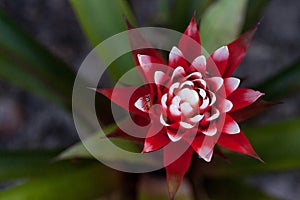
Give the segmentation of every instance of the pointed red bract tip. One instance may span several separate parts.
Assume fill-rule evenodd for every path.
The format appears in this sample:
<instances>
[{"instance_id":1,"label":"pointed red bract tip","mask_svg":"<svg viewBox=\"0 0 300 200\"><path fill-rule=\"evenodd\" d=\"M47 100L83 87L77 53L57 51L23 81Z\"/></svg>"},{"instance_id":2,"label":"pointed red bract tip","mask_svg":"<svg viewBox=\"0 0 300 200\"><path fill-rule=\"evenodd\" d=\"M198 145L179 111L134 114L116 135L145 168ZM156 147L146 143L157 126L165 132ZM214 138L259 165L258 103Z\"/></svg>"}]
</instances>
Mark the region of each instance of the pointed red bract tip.
<instances>
[{"instance_id":1,"label":"pointed red bract tip","mask_svg":"<svg viewBox=\"0 0 300 200\"><path fill-rule=\"evenodd\" d=\"M126 24L128 30L135 28L134 27L129 21L127 17L124 15L123 16L124 20Z\"/></svg>"},{"instance_id":2,"label":"pointed red bract tip","mask_svg":"<svg viewBox=\"0 0 300 200\"><path fill-rule=\"evenodd\" d=\"M174 198L175 195L178 190L181 183L190 166L193 153L193 149L191 147L187 146L188 144L184 142L180 141L175 143L170 143L169 145L164 148L164 163L166 171L167 177L168 192L169 192L170 199ZM184 151L181 155L177 155L179 151Z\"/></svg>"},{"instance_id":3,"label":"pointed red bract tip","mask_svg":"<svg viewBox=\"0 0 300 200\"><path fill-rule=\"evenodd\" d=\"M254 150L252 146L247 138L242 131L240 133L236 134L228 134L222 133L217 143L219 145L236 152L248 155L257 159L263 162L262 160Z\"/></svg>"},{"instance_id":4,"label":"pointed red bract tip","mask_svg":"<svg viewBox=\"0 0 300 200\"><path fill-rule=\"evenodd\" d=\"M228 63L223 75L224 78L229 77L230 77L235 70L240 64L244 58L249 45L253 38L255 34L258 27L259 23L257 24L249 30L243 34L237 39L229 44L228 43L229 54L229 58Z\"/></svg>"},{"instance_id":5,"label":"pointed red bract tip","mask_svg":"<svg viewBox=\"0 0 300 200\"><path fill-rule=\"evenodd\" d=\"M196 22L196 16L194 15L191 20L189 24L179 42L178 46L179 48L182 52L185 58L190 61L194 60L197 57L201 55L201 50L202 50L199 31L199 27Z\"/></svg>"}]
</instances>

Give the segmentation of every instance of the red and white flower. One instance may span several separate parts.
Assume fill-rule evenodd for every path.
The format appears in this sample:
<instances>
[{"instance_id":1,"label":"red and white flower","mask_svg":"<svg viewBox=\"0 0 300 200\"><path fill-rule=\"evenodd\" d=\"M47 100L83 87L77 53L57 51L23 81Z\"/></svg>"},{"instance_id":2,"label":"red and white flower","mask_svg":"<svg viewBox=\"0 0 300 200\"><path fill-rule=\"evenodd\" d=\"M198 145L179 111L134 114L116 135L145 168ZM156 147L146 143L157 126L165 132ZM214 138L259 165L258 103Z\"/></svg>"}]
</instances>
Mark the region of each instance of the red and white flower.
<instances>
[{"instance_id":1,"label":"red and white flower","mask_svg":"<svg viewBox=\"0 0 300 200\"><path fill-rule=\"evenodd\" d=\"M177 47L172 47L167 65L160 55L153 49L133 51L134 58L145 81L145 87L135 87L107 89L98 89L97 91L103 94L119 105L133 113L140 122L144 120L148 122L151 117L152 128L148 129L144 141L144 147L143 152L149 152L164 149L164 157L170 195L173 199L183 177L189 168L192 156L194 151L207 162L212 160L215 144L237 152L259 158L237 123L241 118L245 119L253 115L253 109L249 112L250 106L264 94L247 88L239 88L240 80L231 76L234 71L244 58L247 48L256 30L256 27L250 30L231 43L216 50L208 59L201 54L201 46L199 32L195 17L193 17ZM187 146L181 155L172 160L174 151L183 146ZM265 107L264 102L259 103L254 107ZM137 35L130 37L133 45ZM197 47L191 43L195 42L199 43ZM129 98L127 94L135 91ZM169 144L172 148L164 148Z\"/></svg>"}]
</instances>

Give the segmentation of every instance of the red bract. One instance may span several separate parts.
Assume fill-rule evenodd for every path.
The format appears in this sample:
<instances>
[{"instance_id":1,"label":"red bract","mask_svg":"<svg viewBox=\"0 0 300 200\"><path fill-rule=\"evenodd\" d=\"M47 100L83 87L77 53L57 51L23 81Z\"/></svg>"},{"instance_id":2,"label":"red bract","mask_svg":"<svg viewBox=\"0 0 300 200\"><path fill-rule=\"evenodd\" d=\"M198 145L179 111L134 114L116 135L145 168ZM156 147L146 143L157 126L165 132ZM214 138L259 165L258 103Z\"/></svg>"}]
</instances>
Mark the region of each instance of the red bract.
<instances>
[{"instance_id":1,"label":"red bract","mask_svg":"<svg viewBox=\"0 0 300 200\"><path fill-rule=\"evenodd\" d=\"M247 48L256 30L256 27L250 30L231 43L216 50L208 59L201 54L201 46L199 32L195 17L193 17L177 47L172 47L167 65L158 52L153 49L133 51L134 58L145 83L144 87L131 87L108 89L98 89L97 91L108 97L114 102L133 113L140 122L144 120L148 122L151 118L151 125L144 140L144 153L155 151L163 148L165 165L170 196L172 200L182 180L189 167L194 151L201 158L208 162L211 161L216 144L237 152L259 158L237 123L241 118L245 119L253 115L256 109L247 109L263 95L261 92L245 88L239 88L240 80L231 76L234 71L244 58ZM140 42L142 37L136 32L132 32L129 37L133 48L137 37ZM266 105L262 100L255 108L260 112Z\"/></svg>"}]
</instances>

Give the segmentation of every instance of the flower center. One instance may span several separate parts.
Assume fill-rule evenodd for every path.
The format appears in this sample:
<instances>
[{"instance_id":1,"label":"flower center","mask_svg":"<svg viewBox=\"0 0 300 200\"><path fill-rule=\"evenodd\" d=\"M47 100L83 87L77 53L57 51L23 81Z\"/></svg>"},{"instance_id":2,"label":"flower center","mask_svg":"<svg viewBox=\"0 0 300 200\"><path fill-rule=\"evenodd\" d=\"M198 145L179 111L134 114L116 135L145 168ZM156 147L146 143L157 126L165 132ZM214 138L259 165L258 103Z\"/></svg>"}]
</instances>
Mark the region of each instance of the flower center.
<instances>
[{"instance_id":1,"label":"flower center","mask_svg":"<svg viewBox=\"0 0 300 200\"><path fill-rule=\"evenodd\" d=\"M187 103L192 107L194 108L198 106L199 104L199 96L197 92L193 89L187 88L185 88L181 90L175 95L179 96L182 102Z\"/></svg>"},{"instance_id":2,"label":"flower center","mask_svg":"<svg viewBox=\"0 0 300 200\"><path fill-rule=\"evenodd\" d=\"M185 117L191 117L197 110L199 106L199 97L198 93L194 90L190 88L184 88L180 90L174 95L178 96L181 101L180 102L180 109L182 113Z\"/></svg>"}]
</instances>

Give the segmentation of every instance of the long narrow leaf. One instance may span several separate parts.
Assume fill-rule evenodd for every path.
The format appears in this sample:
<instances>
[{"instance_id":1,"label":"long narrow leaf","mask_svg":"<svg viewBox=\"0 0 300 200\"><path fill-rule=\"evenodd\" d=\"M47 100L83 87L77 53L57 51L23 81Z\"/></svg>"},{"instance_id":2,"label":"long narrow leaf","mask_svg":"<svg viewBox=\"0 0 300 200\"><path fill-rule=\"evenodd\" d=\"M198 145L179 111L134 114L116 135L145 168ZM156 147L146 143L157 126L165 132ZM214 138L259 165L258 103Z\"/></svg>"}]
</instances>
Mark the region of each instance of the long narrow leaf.
<instances>
[{"instance_id":1,"label":"long narrow leaf","mask_svg":"<svg viewBox=\"0 0 300 200\"><path fill-rule=\"evenodd\" d=\"M83 29L86 34L92 45L96 46L105 39L113 35L123 31L127 30L126 24L124 20L124 15L127 17L131 24L135 24L134 23L133 15L126 1L122 0L107 1L91 0L69 0L80 22Z\"/></svg>"},{"instance_id":2,"label":"long narrow leaf","mask_svg":"<svg viewBox=\"0 0 300 200\"><path fill-rule=\"evenodd\" d=\"M0 69L0 75L7 80L16 83L24 88L43 96L44 96L64 105L65 106L70 107L71 103L71 95L73 83L75 76L74 72L63 62L52 54L37 42L23 30L0 9L0 28L1 32L0 37L0 59L3 64Z\"/></svg>"},{"instance_id":3,"label":"long narrow leaf","mask_svg":"<svg viewBox=\"0 0 300 200\"><path fill-rule=\"evenodd\" d=\"M1 151L0 154L0 180L3 181L3 180L16 179L28 177L36 175L46 166L50 164L50 160L54 158L59 152L60 151L10 151L12 152L5 151Z\"/></svg>"},{"instance_id":4,"label":"long narrow leaf","mask_svg":"<svg viewBox=\"0 0 300 200\"><path fill-rule=\"evenodd\" d=\"M133 15L129 6L126 1L122 0L105 1L93 0L69 0L78 18L82 28L91 43L94 47L107 38L123 31L127 30L126 24L124 19L124 15L129 20L131 24L135 24L134 21ZM123 74L134 66L132 59L130 55L126 55L121 58L113 63L108 70L113 80L117 81ZM118 48L117 46L112 48Z\"/></svg>"},{"instance_id":5,"label":"long narrow leaf","mask_svg":"<svg viewBox=\"0 0 300 200\"><path fill-rule=\"evenodd\" d=\"M43 173L40 176L28 178L26 183L10 188L0 192L0 199L13 200L22 199L26 200L33 199L41 199L45 200L60 199L72 199L76 200L87 199L95 199L100 197L109 193L118 186L118 178L117 173L102 165L97 162L89 161L90 162L85 161L81 162L75 163L66 162L58 163L47 166L42 169Z\"/></svg>"}]
</instances>

